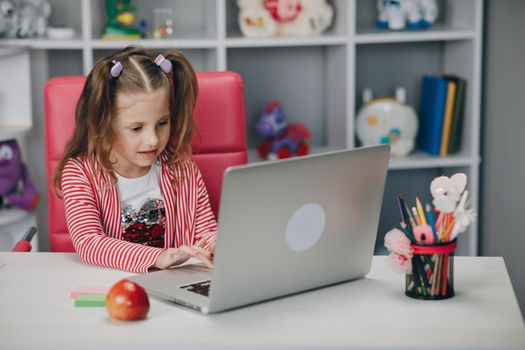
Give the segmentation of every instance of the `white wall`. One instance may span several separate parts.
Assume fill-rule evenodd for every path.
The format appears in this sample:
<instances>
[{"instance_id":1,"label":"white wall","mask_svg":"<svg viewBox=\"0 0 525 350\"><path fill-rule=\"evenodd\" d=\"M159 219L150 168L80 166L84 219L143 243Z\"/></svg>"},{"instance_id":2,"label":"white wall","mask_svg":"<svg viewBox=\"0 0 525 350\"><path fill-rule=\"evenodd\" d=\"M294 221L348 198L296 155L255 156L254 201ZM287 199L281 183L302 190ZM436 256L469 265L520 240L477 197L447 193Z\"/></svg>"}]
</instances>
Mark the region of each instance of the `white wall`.
<instances>
[{"instance_id":1,"label":"white wall","mask_svg":"<svg viewBox=\"0 0 525 350\"><path fill-rule=\"evenodd\" d=\"M525 229L524 225L525 203L525 87L525 23L523 19L525 12L525 0L487 0L486 7L484 56L483 109L482 154L481 215L480 219L481 239L481 254L491 256L503 256L521 307L522 315L525 314L525 274L523 270L525 263Z\"/></svg>"}]
</instances>

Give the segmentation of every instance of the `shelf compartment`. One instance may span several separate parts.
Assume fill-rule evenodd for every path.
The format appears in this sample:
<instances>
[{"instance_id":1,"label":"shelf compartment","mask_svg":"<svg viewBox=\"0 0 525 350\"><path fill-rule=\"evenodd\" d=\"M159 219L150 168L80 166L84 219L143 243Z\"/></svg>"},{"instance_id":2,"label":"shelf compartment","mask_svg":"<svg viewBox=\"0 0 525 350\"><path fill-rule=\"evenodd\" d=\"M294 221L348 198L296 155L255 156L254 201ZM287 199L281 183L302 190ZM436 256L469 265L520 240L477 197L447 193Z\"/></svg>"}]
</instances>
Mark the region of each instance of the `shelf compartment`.
<instances>
[{"instance_id":1,"label":"shelf compartment","mask_svg":"<svg viewBox=\"0 0 525 350\"><path fill-rule=\"evenodd\" d=\"M82 23L83 21L81 7L81 0L49 0L51 7L51 14L49 20L49 26L56 27L56 26L63 27L70 27L75 28L76 38L82 38ZM43 39L41 43L36 40L36 44L42 44L47 45ZM71 45L73 45L75 40L66 40ZM54 46L41 46L41 48L51 48ZM50 41L56 41L54 40L46 39ZM57 41L62 42L63 40Z\"/></svg>"},{"instance_id":2,"label":"shelf compartment","mask_svg":"<svg viewBox=\"0 0 525 350\"><path fill-rule=\"evenodd\" d=\"M182 0L154 0L150 1L135 1L136 11L135 15L137 26L140 20L145 20L147 24L147 38L153 38L152 34L154 23L153 8L171 8L173 13L174 33L172 39L210 39L217 38L217 9L218 3L214 0L194 0L190 1ZM91 5L92 29L92 38L97 39L101 37L102 31L107 22L107 15L105 9L105 0L92 0Z\"/></svg>"},{"instance_id":3,"label":"shelf compartment","mask_svg":"<svg viewBox=\"0 0 525 350\"><path fill-rule=\"evenodd\" d=\"M30 60L30 51L22 48L2 48L0 50L0 58L2 62L0 66L0 76L3 77L0 81L0 127L3 136L10 137L7 134L13 131L13 136L19 135L22 130L29 129L33 126L31 100L31 78L30 73L31 69Z\"/></svg>"},{"instance_id":4,"label":"shelf compartment","mask_svg":"<svg viewBox=\"0 0 525 350\"><path fill-rule=\"evenodd\" d=\"M467 80L467 86L462 130L461 147L462 154L476 154L477 151L472 140L477 137L479 126L475 121L478 117L479 112L478 108L472 108L480 101L473 99L474 66L468 63L474 61L473 50L474 41L470 40L465 41L412 43L392 44L378 44L358 46L356 52L356 89L355 93L356 105L356 116L362 105L362 92L364 88L372 88L374 97L387 96L394 96L396 86L403 86L407 92L407 104L413 106L419 116L420 107L421 83L423 75L432 75L455 74Z\"/></svg>"},{"instance_id":5,"label":"shelf compartment","mask_svg":"<svg viewBox=\"0 0 525 350\"><path fill-rule=\"evenodd\" d=\"M217 65L217 51L214 49L182 49L178 51L180 51L188 58L193 67L195 71L214 71L218 70ZM98 49L93 51L94 60L92 61L95 63L100 59L115 52L120 51L116 49ZM159 53L165 52L165 49L158 49Z\"/></svg>"},{"instance_id":6,"label":"shelf compartment","mask_svg":"<svg viewBox=\"0 0 525 350\"><path fill-rule=\"evenodd\" d=\"M431 33L435 30L438 32L455 32L464 33L473 32L476 28L476 17L478 13L477 9L482 5L480 1L476 0L464 0L460 1L454 0L437 0L439 14L436 21L430 29L425 31L415 31L405 30L401 31L377 30L375 23L377 19L377 1L363 0L356 0L356 14L360 14L356 18L356 30L357 38L361 34L381 32L385 33L384 37L387 38L389 34L406 34L407 39L419 33L423 38L425 33ZM396 35L391 35L394 39Z\"/></svg>"},{"instance_id":7,"label":"shelf compartment","mask_svg":"<svg viewBox=\"0 0 525 350\"><path fill-rule=\"evenodd\" d=\"M310 129L312 136L309 145L316 146L343 147L345 142L344 135L340 135L339 140L334 137L327 137L328 133L334 130L344 131L346 127L346 80L345 61L347 57L346 46L270 48L246 48L228 49L227 54L228 70L236 71L242 76L244 83L245 102L247 117L247 137L249 147L255 147L264 140L256 133L256 123L262 114L264 108L268 102L275 100L282 104L287 119L290 123L301 122Z\"/></svg>"},{"instance_id":8,"label":"shelf compartment","mask_svg":"<svg viewBox=\"0 0 525 350\"><path fill-rule=\"evenodd\" d=\"M57 76L78 75L83 75L82 56L82 51L78 50L60 50L55 50L47 51L46 56L48 63L48 76L49 78Z\"/></svg>"},{"instance_id":9,"label":"shelf compartment","mask_svg":"<svg viewBox=\"0 0 525 350\"><path fill-rule=\"evenodd\" d=\"M328 0L328 3L334 8L334 14L332 24L321 37L337 37L335 38L345 37L348 33L348 22L347 18L348 10L348 0ZM236 3L236 0L226 0L226 32L227 38L235 39L234 43L240 38L244 38L244 37L240 30L238 22L239 13L239 9ZM280 37L275 37L271 38L248 38L254 40L263 40L270 39L270 41L278 39ZM307 40L316 40L318 37L308 37ZM294 39L291 37L287 37L287 39Z\"/></svg>"}]
</instances>

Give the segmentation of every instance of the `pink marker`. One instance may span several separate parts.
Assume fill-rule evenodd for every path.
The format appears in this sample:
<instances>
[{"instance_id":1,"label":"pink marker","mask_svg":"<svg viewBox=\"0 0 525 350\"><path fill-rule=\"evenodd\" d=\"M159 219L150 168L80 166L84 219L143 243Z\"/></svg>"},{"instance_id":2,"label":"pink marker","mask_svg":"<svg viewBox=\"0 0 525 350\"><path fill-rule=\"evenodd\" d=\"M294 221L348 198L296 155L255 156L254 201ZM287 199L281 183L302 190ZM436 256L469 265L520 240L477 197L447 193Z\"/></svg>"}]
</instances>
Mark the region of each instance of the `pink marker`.
<instances>
[{"instance_id":1,"label":"pink marker","mask_svg":"<svg viewBox=\"0 0 525 350\"><path fill-rule=\"evenodd\" d=\"M413 230L414 236L418 244L433 244L434 242L434 238L432 230L430 226L431 225L419 225L415 226Z\"/></svg>"},{"instance_id":2,"label":"pink marker","mask_svg":"<svg viewBox=\"0 0 525 350\"><path fill-rule=\"evenodd\" d=\"M71 292L71 297L72 299L76 299L79 294L107 294L109 290L109 288L103 287L78 287L72 291Z\"/></svg>"}]
</instances>

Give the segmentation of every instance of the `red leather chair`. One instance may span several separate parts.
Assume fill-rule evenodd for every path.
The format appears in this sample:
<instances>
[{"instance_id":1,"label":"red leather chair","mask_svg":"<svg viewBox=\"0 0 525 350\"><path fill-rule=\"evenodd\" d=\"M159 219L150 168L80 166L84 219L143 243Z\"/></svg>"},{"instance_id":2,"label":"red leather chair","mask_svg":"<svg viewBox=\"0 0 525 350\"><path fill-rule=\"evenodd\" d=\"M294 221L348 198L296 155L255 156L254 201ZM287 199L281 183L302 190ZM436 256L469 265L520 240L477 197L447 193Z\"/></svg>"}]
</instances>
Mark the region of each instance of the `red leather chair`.
<instances>
[{"instance_id":1,"label":"red leather chair","mask_svg":"<svg viewBox=\"0 0 525 350\"><path fill-rule=\"evenodd\" d=\"M212 209L217 214L224 169L229 166L247 163L247 154L244 101L241 76L232 72L199 72L197 75L199 87L199 94L195 114L197 129L192 143L195 160L200 168L209 193ZM63 201L53 193L51 181L53 172L64 150L66 143L71 136L74 126L75 107L82 90L85 80L84 76L53 77L46 83L44 95L46 123L46 168L48 179L48 210L50 247L52 251L70 252L74 250L67 229Z\"/></svg>"}]
</instances>

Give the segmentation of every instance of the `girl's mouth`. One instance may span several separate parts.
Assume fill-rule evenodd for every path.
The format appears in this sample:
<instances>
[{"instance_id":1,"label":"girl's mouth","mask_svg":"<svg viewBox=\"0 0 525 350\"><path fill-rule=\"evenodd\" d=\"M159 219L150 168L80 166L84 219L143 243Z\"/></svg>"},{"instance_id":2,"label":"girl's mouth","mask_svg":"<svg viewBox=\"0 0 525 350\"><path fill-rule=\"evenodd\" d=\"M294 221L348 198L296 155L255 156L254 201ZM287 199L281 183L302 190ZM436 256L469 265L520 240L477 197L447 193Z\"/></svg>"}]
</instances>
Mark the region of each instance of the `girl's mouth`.
<instances>
[{"instance_id":1,"label":"girl's mouth","mask_svg":"<svg viewBox=\"0 0 525 350\"><path fill-rule=\"evenodd\" d=\"M151 157L156 156L157 152L156 150L152 150L150 151L145 151L137 152L140 154L147 157Z\"/></svg>"}]
</instances>

